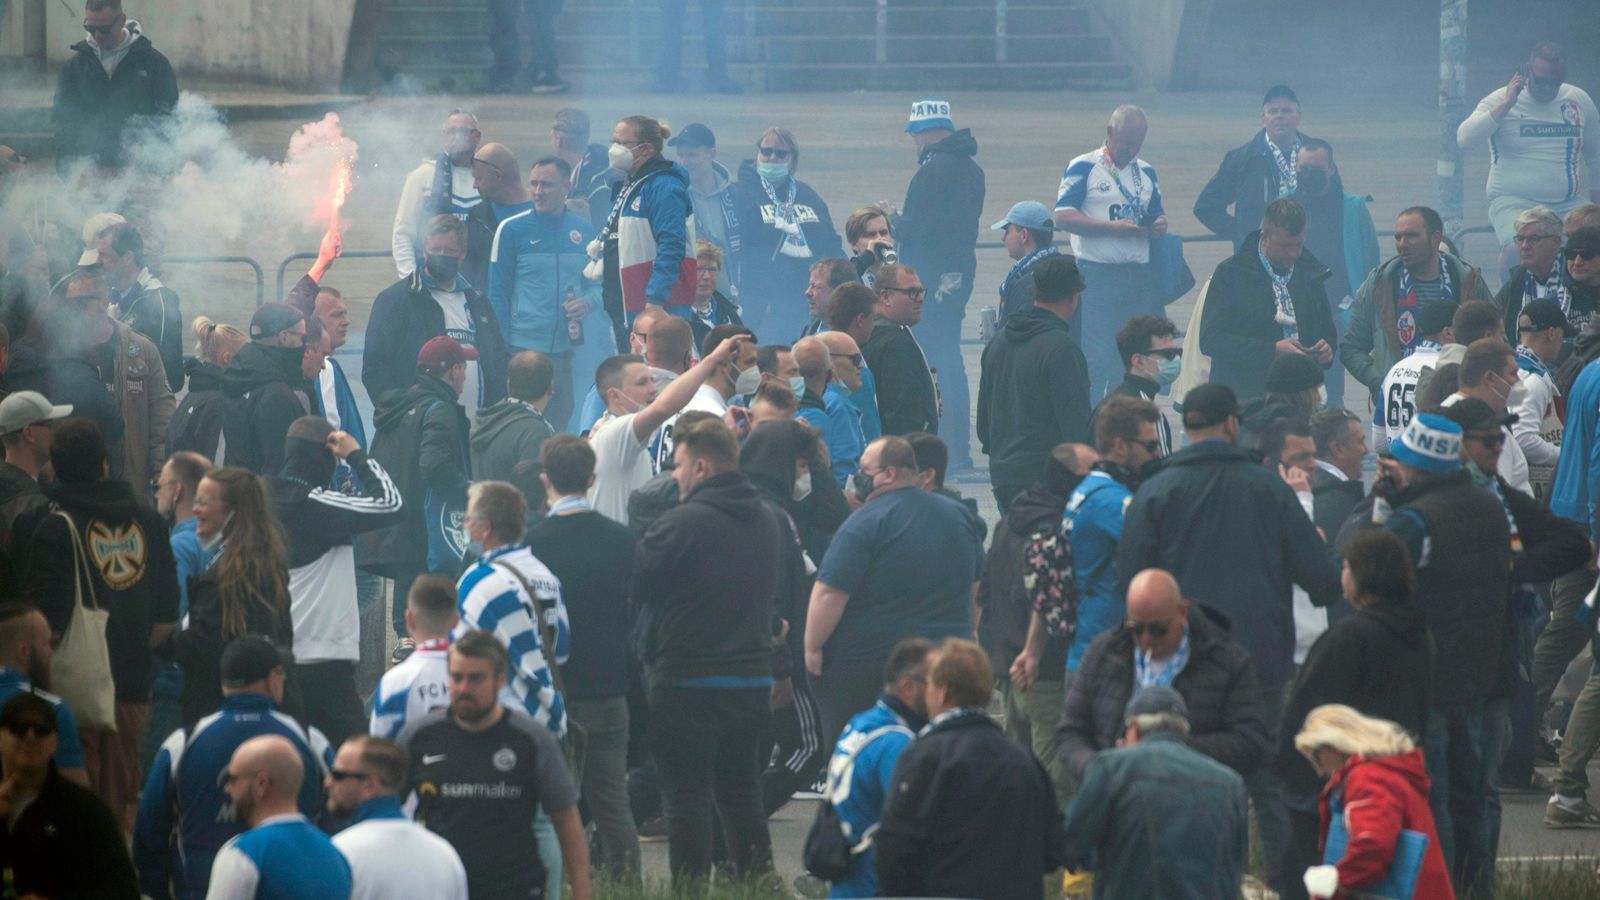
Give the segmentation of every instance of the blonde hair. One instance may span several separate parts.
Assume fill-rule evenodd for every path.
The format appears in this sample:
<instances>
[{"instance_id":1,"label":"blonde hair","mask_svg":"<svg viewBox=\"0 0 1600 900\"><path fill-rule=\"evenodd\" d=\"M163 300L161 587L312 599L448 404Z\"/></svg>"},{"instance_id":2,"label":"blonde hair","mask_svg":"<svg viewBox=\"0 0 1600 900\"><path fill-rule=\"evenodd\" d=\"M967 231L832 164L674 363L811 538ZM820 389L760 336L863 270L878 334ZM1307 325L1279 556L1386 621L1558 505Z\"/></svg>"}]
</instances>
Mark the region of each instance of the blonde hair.
<instances>
[{"instance_id":1,"label":"blonde hair","mask_svg":"<svg viewBox=\"0 0 1600 900\"><path fill-rule=\"evenodd\" d=\"M241 331L233 326L216 322L204 315L194 317L191 328L196 340L196 353L203 361L216 365L222 365L225 358L229 357L248 342L248 337Z\"/></svg>"},{"instance_id":2,"label":"blonde hair","mask_svg":"<svg viewBox=\"0 0 1600 900\"><path fill-rule=\"evenodd\" d=\"M695 254L697 261L708 261L720 269L724 266L724 254L720 247L710 241L703 238L696 238Z\"/></svg>"},{"instance_id":3,"label":"blonde hair","mask_svg":"<svg viewBox=\"0 0 1600 900\"><path fill-rule=\"evenodd\" d=\"M1318 749L1327 748L1349 756L1388 757L1403 755L1415 749L1415 742L1400 725L1391 721L1366 716L1349 706L1338 704L1326 704L1312 709L1294 740L1295 749L1310 760Z\"/></svg>"}]
</instances>

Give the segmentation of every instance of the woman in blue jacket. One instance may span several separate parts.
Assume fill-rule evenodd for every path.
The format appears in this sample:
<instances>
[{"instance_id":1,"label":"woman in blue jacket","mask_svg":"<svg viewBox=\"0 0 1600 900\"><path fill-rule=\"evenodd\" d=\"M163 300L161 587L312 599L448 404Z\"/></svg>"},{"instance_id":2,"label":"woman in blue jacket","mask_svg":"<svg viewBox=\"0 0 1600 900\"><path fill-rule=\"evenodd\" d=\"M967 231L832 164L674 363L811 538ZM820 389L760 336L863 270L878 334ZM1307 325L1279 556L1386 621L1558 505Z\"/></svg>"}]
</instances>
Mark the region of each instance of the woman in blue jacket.
<instances>
[{"instance_id":1,"label":"woman in blue jacket","mask_svg":"<svg viewBox=\"0 0 1600 900\"><path fill-rule=\"evenodd\" d=\"M786 128L772 127L763 132L756 145L757 159L742 162L733 197L740 232L734 255L732 276L743 302L744 322L765 342L789 343L798 339L810 318L805 293L812 263L822 258L843 257L843 247L826 205L815 190L795 177L800 154L795 138Z\"/></svg>"}]
</instances>

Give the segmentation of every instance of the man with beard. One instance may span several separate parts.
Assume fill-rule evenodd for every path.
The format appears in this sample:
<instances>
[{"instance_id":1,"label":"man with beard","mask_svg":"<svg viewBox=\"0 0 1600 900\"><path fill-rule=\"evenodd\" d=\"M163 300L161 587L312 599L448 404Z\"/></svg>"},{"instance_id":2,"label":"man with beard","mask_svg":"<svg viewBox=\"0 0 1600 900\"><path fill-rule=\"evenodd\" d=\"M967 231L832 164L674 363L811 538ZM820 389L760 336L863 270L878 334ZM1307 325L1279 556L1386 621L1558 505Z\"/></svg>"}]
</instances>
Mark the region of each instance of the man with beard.
<instances>
[{"instance_id":1,"label":"man with beard","mask_svg":"<svg viewBox=\"0 0 1600 900\"><path fill-rule=\"evenodd\" d=\"M295 805L304 777L296 746L280 735L262 735L246 741L234 753L226 772L227 792L232 800L236 818L248 824L251 830L233 839L219 851L213 864L208 897L231 898L293 896L313 896L327 900L345 900L350 896L351 873L348 861Z\"/></svg>"},{"instance_id":2,"label":"man with beard","mask_svg":"<svg viewBox=\"0 0 1600 900\"><path fill-rule=\"evenodd\" d=\"M53 651L49 626L43 615L35 608L18 604L9 604L0 608L0 705L19 693L32 693L48 701L54 709L58 741L53 757L57 767L63 776L80 785L89 785L76 720L71 710L60 698L48 692Z\"/></svg>"},{"instance_id":3,"label":"man with beard","mask_svg":"<svg viewBox=\"0 0 1600 900\"><path fill-rule=\"evenodd\" d=\"M409 723L396 740L412 757L408 789L416 798L415 820L452 843L466 869L470 896L477 898L541 897L545 879L534 830L534 818L542 806L554 823L574 900L590 900L588 848L576 804L577 795L555 735L518 711L507 709L498 699L505 685L508 660L506 649L493 634L470 630L451 646L448 659L450 706Z\"/></svg>"}]
</instances>

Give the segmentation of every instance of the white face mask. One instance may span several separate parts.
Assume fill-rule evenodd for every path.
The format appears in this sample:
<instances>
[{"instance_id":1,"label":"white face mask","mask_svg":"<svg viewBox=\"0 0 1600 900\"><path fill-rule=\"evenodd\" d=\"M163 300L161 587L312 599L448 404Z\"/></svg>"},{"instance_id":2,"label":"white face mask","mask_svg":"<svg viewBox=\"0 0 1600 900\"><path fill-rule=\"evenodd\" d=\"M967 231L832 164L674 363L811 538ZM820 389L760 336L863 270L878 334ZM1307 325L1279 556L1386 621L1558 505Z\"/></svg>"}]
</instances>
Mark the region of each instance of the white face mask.
<instances>
[{"instance_id":1,"label":"white face mask","mask_svg":"<svg viewBox=\"0 0 1600 900\"><path fill-rule=\"evenodd\" d=\"M214 533L208 537L202 538L197 537L202 550L208 553L214 550L221 545L224 539L227 528L233 517L233 513L230 512L224 521L223 526Z\"/></svg>"},{"instance_id":2,"label":"white face mask","mask_svg":"<svg viewBox=\"0 0 1600 900\"><path fill-rule=\"evenodd\" d=\"M757 366L752 365L737 375L734 388L735 393L749 397L753 396L761 384L761 372Z\"/></svg>"},{"instance_id":3,"label":"white face mask","mask_svg":"<svg viewBox=\"0 0 1600 900\"><path fill-rule=\"evenodd\" d=\"M810 470L802 474L795 480L793 492L792 496L795 501L802 501L808 497L812 491L812 482Z\"/></svg>"},{"instance_id":4,"label":"white face mask","mask_svg":"<svg viewBox=\"0 0 1600 900\"><path fill-rule=\"evenodd\" d=\"M622 144L613 141L608 150L608 163L610 167L624 173L629 172L632 168L634 160L632 151Z\"/></svg>"},{"instance_id":5,"label":"white face mask","mask_svg":"<svg viewBox=\"0 0 1600 900\"><path fill-rule=\"evenodd\" d=\"M806 387L804 378L800 376L795 376L790 379L789 385L796 398L803 397Z\"/></svg>"}]
</instances>

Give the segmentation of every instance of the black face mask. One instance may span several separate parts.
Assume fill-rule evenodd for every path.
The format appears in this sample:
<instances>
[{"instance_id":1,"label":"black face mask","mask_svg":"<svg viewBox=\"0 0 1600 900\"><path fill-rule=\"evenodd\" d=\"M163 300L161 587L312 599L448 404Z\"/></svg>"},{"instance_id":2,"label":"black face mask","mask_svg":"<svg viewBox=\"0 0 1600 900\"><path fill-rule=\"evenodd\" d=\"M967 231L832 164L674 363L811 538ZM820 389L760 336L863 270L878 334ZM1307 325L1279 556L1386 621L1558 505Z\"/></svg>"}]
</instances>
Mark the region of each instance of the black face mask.
<instances>
[{"instance_id":1,"label":"black face mask","mask_svg":"<svg viewBox=\"0 0 1600 900\"><path fill-rule=\"evenodd\" d=\"M869 475L858 471L852 477L852 482L857 498L863 503L867 502L874 489L874 483L875 475Z\"/></svg>"},{"instance_id":2,"label":"black face mask","mask_svg":"<svg viewBox=\"0 0 1600 900\"><path fill-rule=\"evenodd\" d=\"M1313 167L1302 170L1297 173L1298 191L1306 196L1318 196L1325 192L1329 186L1330 180L1329 175L1322 169Z\"/></svg>"},{"instance_id":3,"label":"black face mask","mask_svg":"<svg viewBox=\"0 0 1600 900\"><path fill-rule=\"evenodd\" d=\"M435 281L446 287L453 287L458 276L461 262L460 258L439 254L431 254L426 256L425 265L429 273Z\"/></svg>"}]
</instances>

